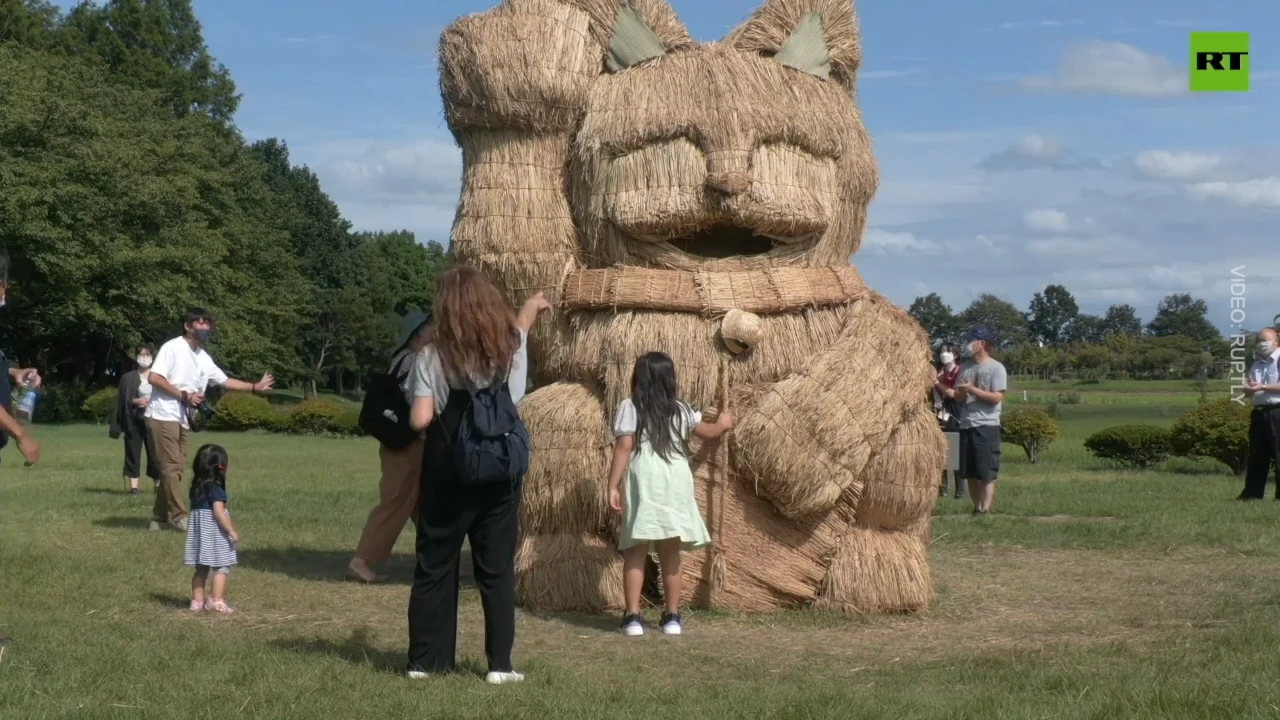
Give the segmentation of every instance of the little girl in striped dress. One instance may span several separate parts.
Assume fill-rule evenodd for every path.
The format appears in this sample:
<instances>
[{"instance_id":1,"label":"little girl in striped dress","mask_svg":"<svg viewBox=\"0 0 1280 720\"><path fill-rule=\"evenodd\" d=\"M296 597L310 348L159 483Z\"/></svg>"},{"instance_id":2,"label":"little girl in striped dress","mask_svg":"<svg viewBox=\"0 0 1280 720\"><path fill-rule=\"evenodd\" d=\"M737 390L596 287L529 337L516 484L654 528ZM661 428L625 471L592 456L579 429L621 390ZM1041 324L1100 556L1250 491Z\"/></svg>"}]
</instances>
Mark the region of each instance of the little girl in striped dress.
<instances>
[{"instance_id":1,"label":"little girl in striped dress","mask_svg":"<svg viewBox=\"0 0 1280 720\"><path fill-rule=\"evenodd\" d=\"M219 445L207 444L198 449L193 465L192 485L190 493L191 509L188 524L185 552L185 565L196 567L192 582L192 597L190 607L192 611L209 610L220 613L231 613L235 611L224 601L230 567L238 563L237 552L238 534L232 524L227 505L226 477L228 461L227 451ZM213 574L211 590L206 597L206 585L212 568Z\"/></svg>"}]
</instances>

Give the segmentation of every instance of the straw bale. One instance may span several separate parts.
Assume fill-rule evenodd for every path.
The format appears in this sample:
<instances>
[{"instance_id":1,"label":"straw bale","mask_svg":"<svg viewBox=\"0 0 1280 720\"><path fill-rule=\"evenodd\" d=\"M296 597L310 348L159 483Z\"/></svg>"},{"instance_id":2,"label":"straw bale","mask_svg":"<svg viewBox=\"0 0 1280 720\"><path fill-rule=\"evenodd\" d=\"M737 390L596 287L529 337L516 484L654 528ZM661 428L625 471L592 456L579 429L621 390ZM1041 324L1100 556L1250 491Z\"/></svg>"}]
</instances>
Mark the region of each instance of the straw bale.
<instances>
[{"instance_id":1,"label":"straw bale","mask_svg":"<svg viewBox=\"0 0 1280 720\"><path fill-rule=\"evenodd\" d=\"M565 158L568 151L569 135L543 135L526 131L470 129L457 132L464 160L463 189L452 233L451 251L456 262L482 270L517 304L540 290L556 305L565 276L578 267L577 253L579 245L570 210L563 191ZM552 317L542 319L531 332L530 355L543 378L562 370L560 359L570 340L562 335L568 326Z\"/></svg>"},{"instance_id":2,"label":"straw bale","mask_svg":"<svg viewBox=\"0 0 1280 720\"><path fill-rule=\"evenodd\" d=\"M855 76L862 59L861 42L858 25L850 0L768 0L750 19L732 32L725 42L740 50L756 53L777 53L808 13L820 14L831 65L831 74L852 92L855 87Z\"/></svg>"},{"instance_id":3,"label":"straw bale","mask_svg":"<svg viewBox=\"0 0 1280 720\"><path fill-rule=\"evenodd\" d=\"M741 416L733 436L743 469L754 478L758 491L775 502L782 513L793 518L830 508L844 493L859 498L865 484L867 466L874 453L888 444L896 427L921 400L933 382L927 341L913 320L878 294L853 304L841 339L825 351L812 357L802 370L763 391L751 408Z\"/></svg>"},{"instance_id":4,"label":"straw bale","mask_svg":"<svg viewBox=\"0 0 1280 720\"><path fill-rule=\"evenodd\" d=\"M623 308L693 312L715 315L736 311L756 313L779 313L847 303L866 296L868 291L855 267L783 268L767 270L730 272L659 270L635 267L577 270L567 276L561 297L563 306L572 309L608 309Z\"/></svg>"},{"instance_id":5,"label":"straw bale","mask_svg":"<svg viewBox=\"0 0 1280 720\"><path fill-rule=\"evenodd\" d=\"M879 449L867 465L863 490L858 502L855 518L857 526L870 529L919 532L920 519L930 517L938 496L938 486L947 450L945 438L927 404L923 401L911 409L896 429L886 445Z\"/></svg>"},{"instance_id":6,"label":"straw bale","mask_svg":"<svg viewBox=\"0 0 1280 720\"><path fill-rule=\"evenodd\" d=\"M695 442L692 448L695 465L695 493L709 530L723 552L725 570L723 587L712 588L710 549L686 553L683 562L685 584L684 599L692 605L755 612L807 606L816 601L832 555L851 524L852 510L843 504L828 512L797 521L782 517L769 501L755 494L749 484L731 474L724 480L714 458L716 444Z\"/></svg>"},{"instance_id":7,"label":"straw bale","mask_svg":"<svg viewBox=\"0 0 1280 720\"><path fill-rule=\"evenodd\" d=\"M612 442L608 418L599 392L582 384L560 382L540 388L521 401L520 414L534 439L529 470L524 481L521 521L523 531L536 534L551 532L581 534L597 533L607 529L612 515L607 506L607 478Z\"/></svg>"},{"instance_id":8,"label":"straw bale","mask_svg":"<svg viewBox=\"0 0 1280 720\"><path fill-rule=\"evenodd\" d=\"M571 159L572 203L582 230L589 266L636 265L687 270L737 270L844 263L859 245L862 214L879 180L868 135L852 97L843 86L787 68L755 52L743 52L723 43L669 55L625 72L602 76L591 88L582 125L573 144ZM669 241L723 224L749 228L774 240L773 249L712 259L687 254ZM751 180L745 191L727 196L706 189L713 179L745 173Z\"/></svg>"},{"instance_id":9,"label":"straw bale","mask_svg":"<svg viewBox=\"0 0 1280 720\"><path fill-rule=\"evenodd\" d=\"M925 610L929 607L933 594L932 577L926 540L903 533L854 528L843 537L830 563L830 571L822 586L817 607L846 613L905 612Z\"/></svg>"},{"instance_id":10,"label":"straw bale","mask_svg":"<svg viewBox=\"0 0 1280 720\"><path fill-rule=\"evenodd\" d=\"M535 611L570 612L609 612L621 610L624 605L622 559L615 547L598 538L587 535L561 534L525 535L516 558L516 594L518 603L524 608Z\"/></svg>"}]
</instances>

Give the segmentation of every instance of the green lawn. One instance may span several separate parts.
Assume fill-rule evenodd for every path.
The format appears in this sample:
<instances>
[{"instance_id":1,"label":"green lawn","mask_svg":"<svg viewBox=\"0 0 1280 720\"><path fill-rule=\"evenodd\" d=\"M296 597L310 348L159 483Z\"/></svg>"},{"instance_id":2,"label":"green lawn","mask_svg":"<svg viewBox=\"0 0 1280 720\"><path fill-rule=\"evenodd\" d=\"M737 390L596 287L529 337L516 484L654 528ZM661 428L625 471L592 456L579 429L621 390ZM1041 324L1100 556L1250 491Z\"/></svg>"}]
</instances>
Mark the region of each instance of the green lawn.
<instances>
[{"instance_id":1,"label":"green lawn","mask_svg":"<svg viewBox=\"0 0 1280 720\"><path fill-rule=\"evenodd\" d=\"M398 555L389 587L360 587L341 581L346 560L377 491L376 447L371 441L250 435L202 437L226 444L232 453L231 495L242 542L242 566L232 575L230 597L242 613L232 618L184 613L190 575L181 564L181 536L144 531L150 500L121 494L118 446L99 428L39 428L47 458L28 470L10 447L0 470L0 630L17 638L0 663L0 718L635 718L894 718L1272 718L1280 716L1280 503L1234 503L1241 482L1211 464L1181 462L1148 474L1119 471L1089 457L1080 446L1088 432L1119 422L1171 423L1186 405L1175 388L1135 394L1168 394L1167 402L1093 403L1059 406L1064 435L1034 467L1011 446L993 517L974 520L965 501L940 500L936 514L933 562L938 591L934 609L920 615L847 618L800 611L760 616L693 612L686 637L628 640L614 633L615 618L520 616L516 662L530 677L522 686L490 688L473 675L416 683L401 679L410 559ZM469 669L483 666L479 602L469 588L465 593L461 645ZM405 533L397 550L408 553L412 539Z\"/></svg>"}]
</instances>

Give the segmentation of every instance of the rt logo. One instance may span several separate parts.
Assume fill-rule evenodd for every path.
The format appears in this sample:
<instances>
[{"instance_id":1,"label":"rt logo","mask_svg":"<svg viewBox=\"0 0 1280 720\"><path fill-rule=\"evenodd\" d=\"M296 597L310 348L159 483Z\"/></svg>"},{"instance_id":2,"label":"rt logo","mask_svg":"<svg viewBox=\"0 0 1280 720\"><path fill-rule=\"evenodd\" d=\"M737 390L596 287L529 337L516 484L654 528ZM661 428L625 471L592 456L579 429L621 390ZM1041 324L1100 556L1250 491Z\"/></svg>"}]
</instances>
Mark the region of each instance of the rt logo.
<instances>
[{"instance_id":1,"label":"rt logo","mask_svg":"<svg viewBox=\"0 0 1280 720\"><path fill-rule=\"evenodd\" d=\"M1249 32L1192 32L1190 36L1190 91L1195 92L1245 92L1249 90Z\"/></svg>"}]
</instances>

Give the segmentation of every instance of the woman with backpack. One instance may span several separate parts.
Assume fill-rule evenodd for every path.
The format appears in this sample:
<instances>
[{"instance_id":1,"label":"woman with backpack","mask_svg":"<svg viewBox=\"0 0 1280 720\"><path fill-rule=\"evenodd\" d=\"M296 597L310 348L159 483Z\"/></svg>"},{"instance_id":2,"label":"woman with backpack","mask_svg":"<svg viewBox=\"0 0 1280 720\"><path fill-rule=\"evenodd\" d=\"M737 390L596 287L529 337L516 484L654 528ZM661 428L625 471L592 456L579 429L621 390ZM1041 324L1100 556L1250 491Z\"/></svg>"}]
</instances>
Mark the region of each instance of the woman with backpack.
<instances>
[{"instance_id":1,"label":"woman with backpack","mask_svg":"<svg viewBox=\"0 0 1280 720\"><path fill-rule=\"evenodd\" d=\"M397 428L392 425L389 433L372 432L380 440L379 455L381 464L380 503L370 512L354 556L348 566L348 577L354 581L373 584L386 582L389 577L375 572L369 565L386 562L407 521L413 518L416 526L416 512L422 464L423 436L421 432L400 434L407 437L393 437ZM408 381L414 360L425 345L431 315L415 312L403 317L398 343L394 347L389 373L372 383L366 396L366 409L372 409L381 417L389 407L406 411L413 399L408 394ZM398 424L408 425L408 417L397 418Z\"/></svg>"},{"instance_id":2,"label":"woman with backpack","mask_svg":"<svg viewBox=\"0 0 1280 720\"><path fill-rule=\"evenodd\" d=\"M460 560L464 540L469 541L474 573L484 608L488 684L500 684L524 680L513 668L511 656L515 633L515 559L523 473L528 470L529 438L516 410L528 383L527 335L540 313L551 308L540 292L527 301L517 314L501 291L477 270L458 266L440 277L429 342L416 359L408 387L413 399L409 424L426 432L419 500L417 563L408 611L410 641L407 676L416 679L455 669Z\"/></svg>"}]
</instances>

